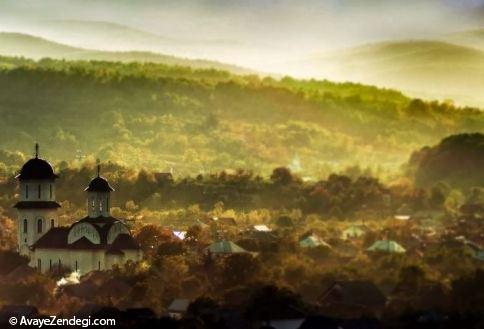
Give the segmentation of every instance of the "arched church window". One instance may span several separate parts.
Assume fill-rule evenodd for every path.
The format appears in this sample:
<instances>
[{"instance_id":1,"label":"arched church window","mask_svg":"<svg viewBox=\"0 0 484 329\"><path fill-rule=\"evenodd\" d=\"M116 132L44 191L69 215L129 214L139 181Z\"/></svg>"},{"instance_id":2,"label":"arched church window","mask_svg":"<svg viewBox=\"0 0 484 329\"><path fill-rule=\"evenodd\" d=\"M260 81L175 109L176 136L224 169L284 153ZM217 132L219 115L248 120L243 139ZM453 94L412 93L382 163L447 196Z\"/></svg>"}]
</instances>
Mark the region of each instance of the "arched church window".
<instances>
[{"instance_id":1,"label":"arched church window","mask_svg":"<svg viewBox=\"0 0 484 329\"><path fill-rule=\"evenodd\" d=\"M41 196L41 186L39 183L38 188L38 197L40 200Z\"/></svg>"},{"instance_id":2,"label":"arched church window","mask_svg":"<svg viewBox=\"0 0 484 329\"><path fill-rule=\"evenodd\" d=\"M29 187L27 184L25 187L25 198L28 199L29 195Z\"/></svg>"},{"instance_id":3,"label":"arched church window","mask_svg":"<svg viewBox=\"0 0 484 329\"><path fill-rule=\"evenodd\" d=\"M24 219L23 224L23 233L27 234L26 233L28 232L28 223L27 219Z\"/></svg>"},{"instance_id":4,"label":"arched church window","mask_svg":"<svg viewBox=\"0 0 484 329\"><path fill-rule=\"evenodd\" d=\"M43 223L42 219L38 219L37 224L37 233L42 233L43 229Z\"/></svg>"},{"instance_id":5,"label":"arched church window","mask_svg":"<svg viewBox=\"0 0 484 329\"><path fill-rule=\"evenodd\" d=\"M54 219L51 219L50 223L50 227L53 228L55 224L55 223Z\"/></svg>"}]
</instances>

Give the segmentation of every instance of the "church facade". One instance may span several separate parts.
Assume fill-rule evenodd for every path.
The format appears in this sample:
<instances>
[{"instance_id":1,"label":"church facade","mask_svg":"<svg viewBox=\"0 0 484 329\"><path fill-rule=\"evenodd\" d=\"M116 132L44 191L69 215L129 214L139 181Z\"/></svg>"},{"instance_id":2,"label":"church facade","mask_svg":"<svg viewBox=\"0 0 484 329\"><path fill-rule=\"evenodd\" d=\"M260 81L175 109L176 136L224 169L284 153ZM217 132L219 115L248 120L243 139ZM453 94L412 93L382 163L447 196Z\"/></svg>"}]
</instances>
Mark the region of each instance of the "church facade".
<instances>
[{"instance_id":1,"label":"church facade","mask_svg":"<svg viewBox=\"0 0 484 329\"><path fill-rule=\"evenodd\" d=\"M88 185L85 189L87 196L87 216L75 222L69 226L59 226L57 210L62 206L56 201L55 188L55 182L58 177L49 162L38 157L38 146L36 146L36 156L25 163L20 172L16 177L19 182L19 200L14 206L18 212L17 224L18 230L18 249L21 255L30 256L30 265L42 272L47 272L56 268L68 268L74 271L78 271L81 275L91 271L111 269L113 265L125 263L129 260L138 261L142 259L142 252L124 222L111 216L110 211L111 194L114 190L106 179L100 176L100 169L98 165L98 175Z\"/></svg>"}]
</instances>

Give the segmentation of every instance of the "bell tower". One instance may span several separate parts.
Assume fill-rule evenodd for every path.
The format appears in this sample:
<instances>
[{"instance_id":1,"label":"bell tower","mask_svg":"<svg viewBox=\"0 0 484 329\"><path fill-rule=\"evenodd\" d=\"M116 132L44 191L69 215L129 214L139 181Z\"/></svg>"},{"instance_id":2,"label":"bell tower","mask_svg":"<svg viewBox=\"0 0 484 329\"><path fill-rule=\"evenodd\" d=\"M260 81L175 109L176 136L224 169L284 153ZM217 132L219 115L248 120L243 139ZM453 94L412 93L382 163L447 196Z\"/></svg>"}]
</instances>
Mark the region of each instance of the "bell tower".
<instances>
[{"instance_id":1,"label":"bell tower","mask_svg":"<svg viewBox=\"0 0 484 329\"><path fill-rule=\"evenodd\" d=\"M98 163L97 170L97 176L90 182L88 186L85 190L87 193L87 199L88 217L92 218L103 217L110 217L110 192L115 191L110 185L106 178L100 176L100 172L101 168Z\"/></svg>"},{"instance_id":2,"label":"bell tower","mask_svg":"<svg viewBox=\"0 0 484 329\"><path fill-rule=\"evenodd\" d=\"M35 143L35 157L27 161L22 167L16 178L19 182L19 201L13 206L17 209L18 215L17 221L18 235L18 249L21 254L28 255L30 247L42 236L53 227L58 225L57 209L61 206L55 201L55 180L58 178L49 162L39 157L39 145Z\"/></svg>"}]
</instances>

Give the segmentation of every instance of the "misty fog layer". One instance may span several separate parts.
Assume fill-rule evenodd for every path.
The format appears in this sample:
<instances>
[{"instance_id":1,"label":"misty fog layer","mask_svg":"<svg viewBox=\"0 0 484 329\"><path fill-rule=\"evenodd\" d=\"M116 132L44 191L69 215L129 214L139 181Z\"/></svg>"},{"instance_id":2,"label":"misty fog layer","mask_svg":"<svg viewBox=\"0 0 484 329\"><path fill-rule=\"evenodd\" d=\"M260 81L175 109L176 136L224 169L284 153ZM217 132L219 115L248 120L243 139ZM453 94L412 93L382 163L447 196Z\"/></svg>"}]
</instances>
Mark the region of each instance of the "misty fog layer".
<instances>
[{"instance_id":1,"label":"misty fog layer","mask_svg":"<svg viewBox=\"0 0 484 329\"><path fill-rule=\"evenodd\" d=\"M83 47L110 50L147 50L194 58L207 58L241 65L265 71L284 72L285 62L329 50L382 40L417 38L429 38L454 31L478 27L481 17L478 13L483 1L399 1L379 0L359 1L353 0L341 1L333 0L325 1L305 0L296 2L287 0L273 1L221 1L217 0L205 1L111 1L62 1L58 0L36 1L7 1L0 2L0 30L22 32L41 36L71 45ZM94 26L98 33L82 33L80 27L86 21L107 22L125 25L138 30L140 36L144 32L152 38L159 37L159 43L150 38L137 42L134 37L118 32L117 39L108 33L109 27Z\"/></svg>"}]
</instances>

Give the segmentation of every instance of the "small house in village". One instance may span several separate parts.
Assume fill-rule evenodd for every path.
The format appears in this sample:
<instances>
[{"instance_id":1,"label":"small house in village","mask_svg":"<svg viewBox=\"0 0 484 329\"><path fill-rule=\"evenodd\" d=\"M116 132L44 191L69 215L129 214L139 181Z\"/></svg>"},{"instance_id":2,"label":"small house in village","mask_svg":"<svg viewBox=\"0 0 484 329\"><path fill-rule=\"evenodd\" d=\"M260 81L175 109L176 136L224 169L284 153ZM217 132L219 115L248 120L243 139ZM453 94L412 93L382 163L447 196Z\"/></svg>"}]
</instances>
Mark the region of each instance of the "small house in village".
<instances>
[{"instance_id":1,"label":"small house in village","mask_svg":"<svg viewBox=\"0 0 484 329\"><path fill-rule=\"evenodd\" d=\"M322 247L331 248L331 246L325 241L314 233L312 233L302 237L299 242L299 246L302 248L309 248Z\"/></svg>"},{"instance_id":2,"label":"small house in village","mask_svg":"<svg viewBox=\"0 0 484 329\"><path fill-rule=\"evenodd\" d=\"M177 319L181 319L185 314L187 310L191 300L187 299L178 298L173 300L167 308L168 314L171 318Z\"/></svg>"},{"instance_id":3,"label":"small house in village","mask_svg":"<svg viewBox=\"0 0 484 329\"><path fill-rule=\"evenodd\" d=\"M358 238L362 237L365 233L365 231L362 227L362 226L355 225L351 225L342 232L341 237L344 240L346 240Z\"/></svg>"},{"instance_id":4,"label":"small house in village","mask_svg":"<svg viewBox=\"0 0 484 329\"><path fill-rule=\"evenodd\" d=\"M380 316L384 310L387 300L385 296L376 285L369 281L336 281L327 288L321 295L318 300L322 308L327 310L331 310L341 316L358 317L366 315L375 316Z\"/></svg>"},{"instance_id":5,"label":"small house in village","mask_svg":"<svg viewBox=\"0 0 484 329\"><path fill-rule=\"evenodd\" d=\"M392 240L378 240L371 246L366 250L372 252L391 253L404 253L407 251L401 245L396 242Z\"/></svg>"},{"instance_id":6,"label":"small house in village","mask_svg":"<svg viewBox=\"0 0 484 329\"><path fill-rule=\"evenodd\" d=\"M216 241L206 248L206 252L209 254L214 255L227 255L241 253L249 253L248 251L234 243L234 242L226 240L221 240L223 241Z\"/></svg>"}]
</instances>

